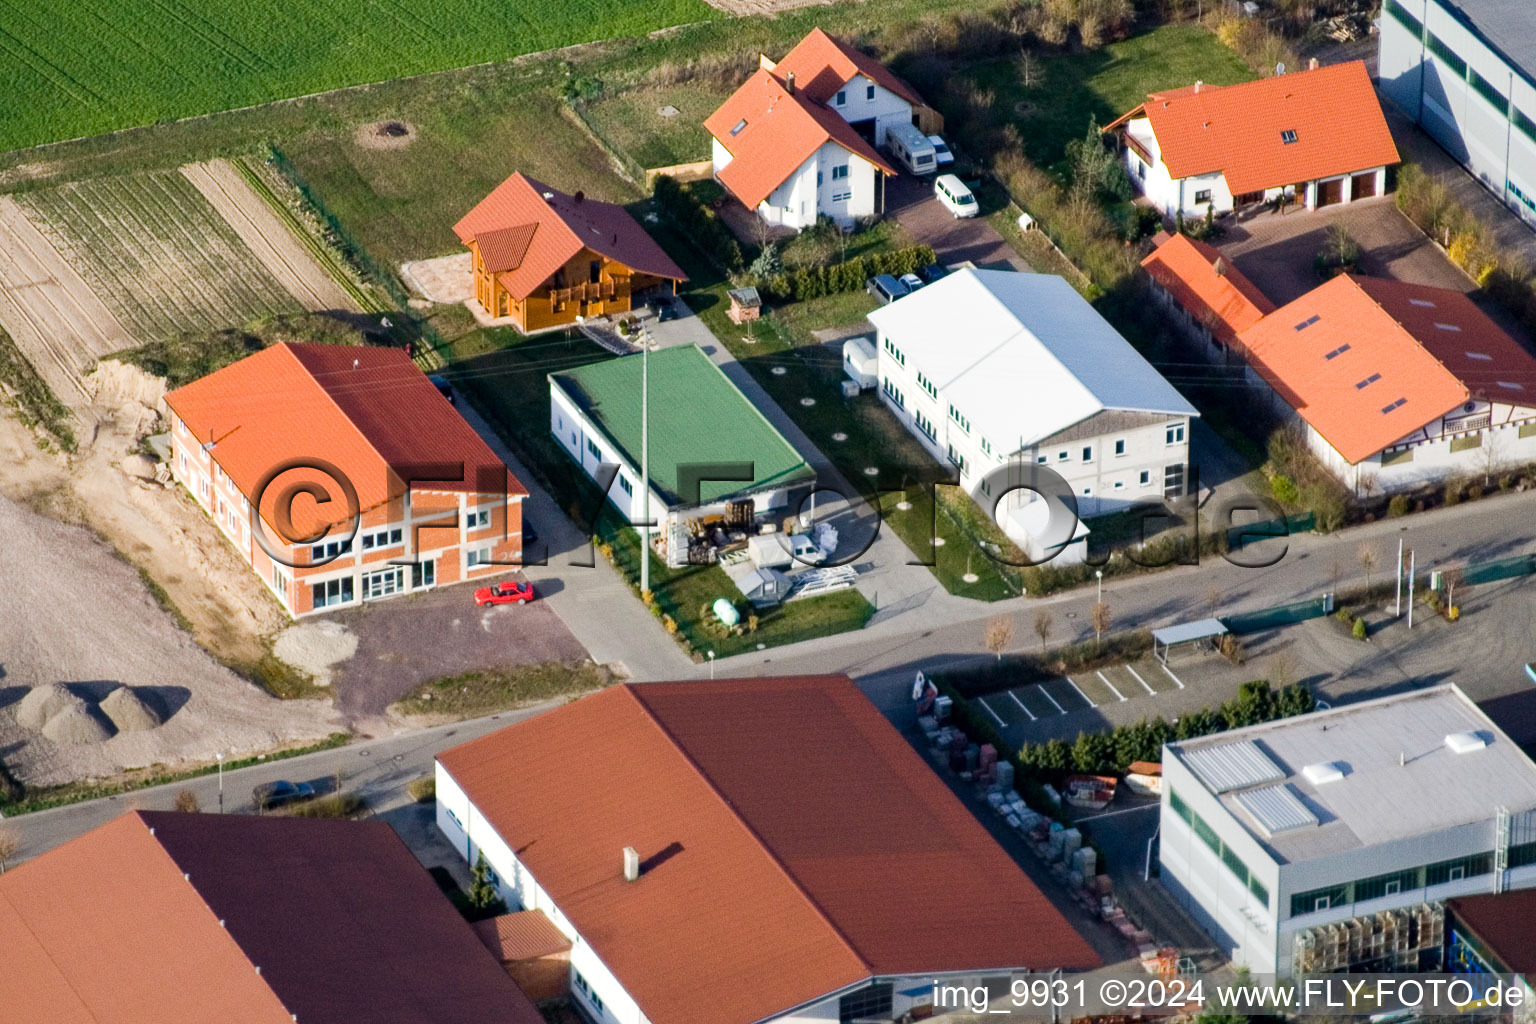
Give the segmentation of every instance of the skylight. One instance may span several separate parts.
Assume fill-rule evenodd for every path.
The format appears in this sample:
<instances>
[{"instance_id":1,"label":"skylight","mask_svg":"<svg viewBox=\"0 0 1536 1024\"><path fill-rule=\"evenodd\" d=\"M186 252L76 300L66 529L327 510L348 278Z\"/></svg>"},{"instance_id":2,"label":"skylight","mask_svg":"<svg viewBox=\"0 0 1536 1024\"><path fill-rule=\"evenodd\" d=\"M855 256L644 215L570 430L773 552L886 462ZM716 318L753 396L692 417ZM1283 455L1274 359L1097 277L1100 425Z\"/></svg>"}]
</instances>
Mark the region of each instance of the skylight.
<instances>
[{"instance_id":1,"label":"skylight","mask_svg":"<svg viewBox=\"0 0 1536 1024\"><path fill-rule=\"evenodd\" d=\"M730 131L730 135L734 137L744 130L747 124L746 119L741 119Z\"/></svg>"},{"instance_id":2,"label":"skylight","mask_svg":"<svg viewBox=\"0 0 1536 1024\"><path fill-rule=\"evenodd\" d=\"M1456 325L1440 322L1436 322L1435 327L1443 331L1460 332L1461 328Z\"/></svg>"},{"instance_id":3,"label":"skylight","mask_svg":"<svg viewBox=\"0 0 1536 1024\"><path fill-rule=\"evenodd\" d=\"M1466 351L1466 356L1471 359L1486 361L1491 361L1493 357L1490 355L1482 352Z\"/></svg>"},{"instance_id":4,"label":"skylight","mask_svg":"<svg viewBox=\"0 0 1536 1024\"><path fill-rule=\"evenodd\" d=\"M1522 391L1525 390L1523 385L1515 382L1503 381L1497 381L1498 386L1510 390Z\"/></svg>"},{"instance_id":5,"label":"skylight","mask_svg":"<svg viewBox=\"0 0 1536 1024\"><path fill-rule=\"evenodd\" d=\"M1356 389L1360 390L1381 379L1380 373L1374 373L1359 382L1355 385Z\"/></svg>"},{"instance_id":6,"label":"skylight","mask_svg":"<svg viewBox=\"0 0 1536 1024\"><path fill-rule=\"evenodd\" d=\"M1304 329L1321 320L1320 315L1314 315L1295 326L1295 330L1299 331Z\"/></svg>"},{"instance_id":7,"label":"skylight","mask_svg":"<svg viewBox=\"0 0 1536 1024\"><path fill-rule=\"evenodd\" d=\"M1381 409L1382 414L1387 414L1400 407L1406 404L1406 398L1400 398Z\"/></svg>"},{"instance_id":8,"label":"skylight","mask_svg":"<svg viewBox=\"0 0 1536 1024\"><path fill-rule=\"evenodd\" d=\"M1410 303L1415 306L1430 308L1435 308L1435 304L1431 301L1419 298L1410 298Z\"/></svg>"},{"instance_id":9,"label":"skylight","mask_svg":"<svg viewBox=\"0 0 1536 1024\"><path fill-rule=\"evenodd\" d=\"M1342 354L1350 349L1351 345L1347 343L1325 354L1325 360L1331 360ZM1304 324L1297 327L1298 330L1307 325Z\"/></svg>"},{"instance_id":10,"label":"skylight","mask_svg":"<svg viewBox=\"0 0 1536 1024\"><path fill-rule=\"evenodd\" d=\"M1295 143L1298 138L1296 130L1282 130L1281 135L1282 143L1287 145Z\"/></svg>"}]
</instances>

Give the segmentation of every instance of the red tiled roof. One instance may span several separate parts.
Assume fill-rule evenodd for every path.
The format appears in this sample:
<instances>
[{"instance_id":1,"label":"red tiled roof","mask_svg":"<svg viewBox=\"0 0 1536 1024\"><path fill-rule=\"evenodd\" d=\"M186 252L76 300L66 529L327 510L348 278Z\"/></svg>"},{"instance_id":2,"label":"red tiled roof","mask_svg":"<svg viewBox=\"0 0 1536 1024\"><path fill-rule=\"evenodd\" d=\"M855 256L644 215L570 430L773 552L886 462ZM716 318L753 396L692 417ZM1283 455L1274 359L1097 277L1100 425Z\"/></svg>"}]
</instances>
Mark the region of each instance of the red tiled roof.
<instances>
[{"instance_id":1,"label":"red tiled roof","mask_svg":"<svg viewBox=\"0 0 1536 1024\"><path fill-rule=\"evenodd\" d=\"M846 676L620 685L445 752L437 759L652 1022L691 1024L705 1005L714 1024L749 1024L874 976L974 970L1095 966L1097 955ZM621 850L628 845L640 851L643 873L635 883L623 881Z\"/></svg>"},{"instance_id":2,"label":"red tiled roof","mask_svg":"<svg viewBox=\"0 0 1536 1024\"><path fill-rule=\"evenodd\" d=\"M686 280L686 276L622 206L561 193L520 173L511 174L453 227L463 244L479 238L483 258L488 245L496 254L498 264L511 262L509 266L491 268L508 290L516 299L526 298L584 248L646 274L679 281Z\"/></svg>"},{"instance_id":3,"label":"red tiled roof","mask_svg":"<svg viewBox=\"0 0 1536 1024\"><path fill-rule=\"evenodd\" d=\"M1211 245L1175 233L1164 241L1142 261L1142 267L1186 310L1225 344L1231 345L1239 333L1255 324L1275 308L1270 300Z\"/></svg>"},{"instance_id":4,"label":"red tiled roof","mask_svg":"<svg viewBox=\"0 0 1536 1024\"><path fill-rule=\"evenodd\" d=\"M498 274L516 269L521 263L537 230L538 224L525 224L482 231L473 238L488 272Z\"/></svg>"},{"instance_id":5,"label":"red tiled roof","mask_svg":"<svg viewBox=\"0 0 1536 1024\"><path fill-rule=\"evenodd\" d=\"M774 74L781 80L786 80L790 72L795 73L797 90L816 102L828 104L838 90L859 74L914 105L926 105L917 91L887 68L878 60L838 40L816 26L774 67Z\"/></svg>"},{"instance_id":6,"label":"red tiled roof","mask_svg":"<svg viewBox=\"0 0 1536 1024\"><path fill-rule=\"evenodd\" d=\"M1468 387L1370 294L1382 283L1343 274L1284 306L1239 335L1251 364L1349 463L1356 464L1452 410L1468 398ZM1441 289L1415 289L1425 293L1443 293Z\"/></svg>"},{"instance_id":7,"label":"red tiled roof","mask_svg":"<svg viewBox=\"0 0 1536 1024\"><path fill-rule=\"evenodd\" d=\"M254 354L166 395L166 402L199 441L213 441L212 457L247 498L253 497L264 476L293 459L322 459L338 468L356 490L358 507L365 510L404 494L404 476L417 477L416 489L493 494L503 479L509 495L527 494L526 490L402 349L283 343ZM295 503L295 525L301 529L343 522L349 517L335 481L311 469L283 474L280 484L310 479L325 485L338 503L329 509L301 499ZM271 524L279 487L271 486L264 497L261 515ZM437 480L433 473L461 474L463 479Z\"/></svg>"},{"instance_id":8,"label":"red tiled roof","mask_svg":"<svg viewBox=\"0 0 1536 1024\"><path fill-rule=\"evenodd\" d=\"M129 813L0 876L0 945L7 965L0 973L0 1019L31 1024L291 1024L345 1024L365 1020L375 1024L537 1024L542 1019L387 825L383 823L141 812Z\"/></svg>"},{"instance_id":9,"label":"red tiled roof","mask_svg":"<svg viewBox=\"0 0 1536 1024\"><path fill-rule=\"evenodd\" d=\"M541 957L570 950L573 944L549 919L542 910L526 910L505 914L475 922L473 926L480 939L499 961L505 964Z\"/></svg>"},{"instance_id":10,"label":"red tiled roof","mask_svg":"<svg viewBox=\"0 0 1536 1024\"><path fill-rule=\"evenodd\" d=\"M1398 163L1399 157L1364 63L1355 61L1228 86L1202 85L1149 94L1148 100L1110 125L1113 129L1136 117L1148 117L1169 174L1176 179L1220 171L1235 195ZM1296 141L1288 144L1281 137L1286 130L1296 132Z\"/></svg>"},{"instance_id":11,"label":"red tiled roof","mask_svg":"<svg viewBox=\"0 0 1536 1024\"><path fill-rule=\"evenodd\" d=\"M832 141L892 176L897 171L839 115L799 92L790 93L776 73L759 69L706 120L705 126L733 158L718 174L719 180L748 208L753 210L824 144ZM735 126L745 123L739 132Z\"/></svg>"}]
</instances>

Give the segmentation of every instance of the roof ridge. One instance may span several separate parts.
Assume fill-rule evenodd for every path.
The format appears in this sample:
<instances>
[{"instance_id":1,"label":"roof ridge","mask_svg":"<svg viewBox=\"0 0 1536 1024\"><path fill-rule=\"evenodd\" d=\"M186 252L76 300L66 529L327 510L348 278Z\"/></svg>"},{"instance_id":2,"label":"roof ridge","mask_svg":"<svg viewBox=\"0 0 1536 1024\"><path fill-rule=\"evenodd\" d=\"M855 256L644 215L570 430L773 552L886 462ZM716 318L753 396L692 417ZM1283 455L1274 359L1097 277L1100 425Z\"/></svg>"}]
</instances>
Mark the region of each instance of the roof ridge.
<instances>
[{"instance_id":1,"label":"roof ridge","mask_svg":"<svg viewBox=\"0 0 1536 1024\"><path fill-rule=\"evenodd\" d=\"M308 380L320 391L342 419L385 468L387 473L400 488L400 494L408 500L409 486L403 482L390 462L339 403L329 389L299 358L291 342L282 342L277 345L292 359L304 376ZM386 480L384 489L387 495L396 489ZM359 508L359 515L364 510ZM386 496L385 503L390 499Z\"/></svg>"},{"instance_id":2,"label":"roof ridge","mask_svg":"<svg viewBox=\"0 0 1536 1024\"><path fill-rule=\"evenodd\" d=\"M998 293L986 285L976 268L967 268L967 272L985 294L1015 322L1016 330L999 344L998 349L1024 335L1031 339L1066 375L1080 391L1097 406L1095 413L1105 411L1109 408L1095 391L1083 382L1078 373L1059 356L1051 345L1047 344L1039 335L1028 326L1014 308L1004 301ZM1075 293L1065 279L1055 275L1040 275L1048 277L1053 277ZM1034 438L1030 443L1037 443L1044 438ZM1000 274L1011 273L1004 271L993 271Z\"/></svg>"},{"instance_id":3,"label":"roof ridge","mask_svg":"<svg viewBox=\"0 0 1536 1024\"><path fill-rule=\"evenodd\" d=\"M1422 351L1459 385L1464 393L1462 401L1472 396L1466 381L1453 371L1410 329L1375 298L1357 279L1360 275L1344 273L1338 276L1348 279L1350 284L1387 318ZM1444 410L1439 415L1443 415L1450 410Z\"/></svg>"},{"instance_id":4,"label":"roof ridge","mask_svg":"<svg viewBox=\"0 0 1536 1024\"><path fill-rule=\"evenodd\" d=\"M827 927L868 976L874 976L874 968L852 943L844 932L762 837L742 816L705 771L636 691L636 683L622 683L619 688L625 691L670 745L725 808L731 817L752 839L755 844Z\"/></svg>"},{"instance_id":5,"label":"roof ridge","mask_svg":"<svg viewBox=\"0 0 1536 1024\"><path fill-rule=\"evenodd\" d=\"M572 242L580 249L584 246L579 237L556 208L544 196L545 192L558 195L567 195L546 184L528 176L517 170L512 176L521 180L533 194L535 200L543 204L548 210L554 221L558 223ZM536 226L544 222L534 221Z\"/></svg>"}]
</instances>

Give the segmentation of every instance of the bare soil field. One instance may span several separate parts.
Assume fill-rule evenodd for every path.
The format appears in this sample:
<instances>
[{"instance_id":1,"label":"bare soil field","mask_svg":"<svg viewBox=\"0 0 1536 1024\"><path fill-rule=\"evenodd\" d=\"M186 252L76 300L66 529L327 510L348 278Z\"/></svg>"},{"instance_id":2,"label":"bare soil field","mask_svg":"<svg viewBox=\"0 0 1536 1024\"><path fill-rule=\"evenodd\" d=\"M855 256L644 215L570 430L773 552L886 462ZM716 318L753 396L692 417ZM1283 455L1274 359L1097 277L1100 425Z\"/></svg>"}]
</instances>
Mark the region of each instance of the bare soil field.
<instances>
[{"instance_id":1,"label":"bare soil field","mask_svg":"<svg viewBox=\"0 0 1536 1024\"><path fill-rule=\"evenodd\" d=\"M358 307L305 249L228 160L217 159L209 162L182 166L181 172L224 220L229 224L255 257L291 295L310 311L341 310L357 312Z\"/></svg>"},{"instance_id":2,"label":"bare soil field","mask_svg":"<svg viewBox=\"0 0 1536 1024\"><path fill-rule=\"evenodd\" d=\"M213 660L144 589L134 568L85 528L46 517L0 497L0 534L8 541L6 557L0 561L0 645L4 674L0 682L0 754L24 786L41 787L87 778L107 778L133 767L206 763L220 753L233 757L318 740L340 729L340 716L328 701L279 701ZM164 720L162 725L88 742L58 742L17 722L18 704L33 688L59 682L91 708L119 685L127 685Z\"/></svg>"}]
</instances>

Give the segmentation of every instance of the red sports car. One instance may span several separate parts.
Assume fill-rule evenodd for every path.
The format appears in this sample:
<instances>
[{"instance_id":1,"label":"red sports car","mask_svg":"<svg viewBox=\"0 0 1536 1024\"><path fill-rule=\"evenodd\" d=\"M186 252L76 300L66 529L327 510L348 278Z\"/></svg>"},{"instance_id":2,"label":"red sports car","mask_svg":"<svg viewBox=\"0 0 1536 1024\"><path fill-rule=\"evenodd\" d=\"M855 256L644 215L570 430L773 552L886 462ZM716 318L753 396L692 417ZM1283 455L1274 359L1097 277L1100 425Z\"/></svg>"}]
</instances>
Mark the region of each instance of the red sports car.
<instances>
[{"instance_id":1,"label":"red sports car","mask_svg":"<svg viewBox=\"0 0 1536 1024\"><path fill-rule=\"evenodd\" d=\"M532 584L508 579L492 586L476 589L474 596L476 604L480 606L515 603L525 604L534 598L534 590Z\"/></svg>"}]
</instances>

